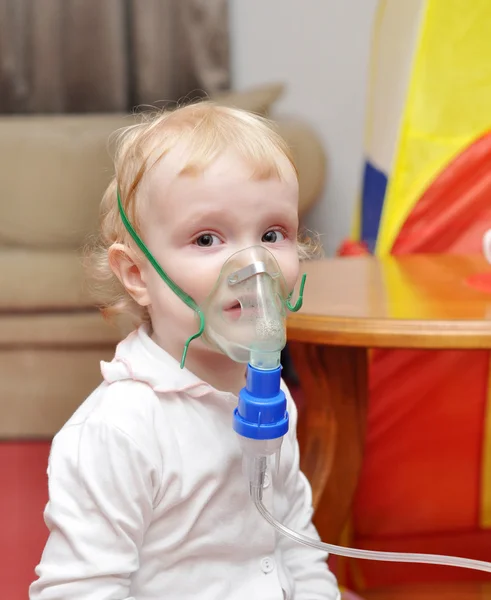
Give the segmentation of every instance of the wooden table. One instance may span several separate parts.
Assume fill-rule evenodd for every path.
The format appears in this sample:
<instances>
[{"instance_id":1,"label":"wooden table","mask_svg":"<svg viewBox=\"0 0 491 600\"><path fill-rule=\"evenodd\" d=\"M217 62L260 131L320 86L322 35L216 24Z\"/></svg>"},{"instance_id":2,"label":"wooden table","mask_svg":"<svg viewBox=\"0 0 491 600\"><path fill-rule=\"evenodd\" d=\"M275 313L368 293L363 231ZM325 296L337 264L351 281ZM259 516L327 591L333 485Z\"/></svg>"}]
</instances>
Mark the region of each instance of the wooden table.
<instances>
[{"instance_id":1,"label":"wooden table","mask_svg":"<svg viewBox=\"0 0 491 600\"><path fill-rule=\"evenodd\" d=\"M343 258L306 263L303 268L308 275L303 309L290 315L288 322L288 345L306 397L306 410L299 423L299 439L302 452L302 468L312 484L316 509L315 522L323 541L337 542L348 518L362 463L367 407L367 356L369 348L470 349L491 349L491 267L481 257L424 255L380 258L370 257ZM469 283L469 277L485 272L489 280L489 292L480 291Z\"/></svg>"}]
</instances>

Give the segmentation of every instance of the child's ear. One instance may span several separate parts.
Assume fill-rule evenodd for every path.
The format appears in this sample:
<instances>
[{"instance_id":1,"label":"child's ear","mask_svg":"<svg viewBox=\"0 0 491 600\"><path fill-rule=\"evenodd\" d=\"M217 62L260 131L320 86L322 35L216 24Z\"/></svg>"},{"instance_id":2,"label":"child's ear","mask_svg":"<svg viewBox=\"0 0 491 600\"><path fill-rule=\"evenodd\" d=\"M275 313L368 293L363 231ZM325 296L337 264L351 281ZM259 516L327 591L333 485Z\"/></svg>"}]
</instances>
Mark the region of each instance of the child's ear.
<instances>
[{"instance_id":1,"label":"child's ear","mask_svg":"<svg viewBox=\"0 0 491 600\"><path fill-rule=\"evenodd\" d=\"M150 303L147 286L142 275L140 268L140 262L135 252L129 247L120 243L115 243L110 246L108 250L108 255L109 265L124 287L134 300L141 306L148 306Z\"/></svg>"}]
</instances>

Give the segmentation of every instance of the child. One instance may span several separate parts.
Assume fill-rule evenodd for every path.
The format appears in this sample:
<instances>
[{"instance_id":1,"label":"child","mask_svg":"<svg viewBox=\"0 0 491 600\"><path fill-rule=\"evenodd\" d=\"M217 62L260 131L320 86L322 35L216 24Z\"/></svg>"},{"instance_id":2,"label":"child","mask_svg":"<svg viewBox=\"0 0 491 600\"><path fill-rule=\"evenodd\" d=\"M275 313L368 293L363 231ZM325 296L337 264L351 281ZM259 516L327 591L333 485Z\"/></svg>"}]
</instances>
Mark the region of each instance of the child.
<instances>
[{"instance_id":1,"label":"child","mask_svg":"<svg viewBox=\"0 0 491 600\"><path fill-rule=\"evenodd\" d=\"M240 446L231 424L238 393L245 383L245 367L199 338L190 342L183 369L180 364L186 342L196 334L198 321L193 306L202 306L217 282L222 266L233 253L261 244L275 256L289 291L293 290L299 272L298 217L298 182L288 149L266 120L245 112L204 102L163 113L123 131L115 156L115 175L102 200L101 243L96 255L99 278L108 280L113 294L105 306L105 316L132 315L139 327L118 345L113 362L100 364L104 382L90 395L54 439L49 462L49 500L44 517L51 533L30 589L30 600L195 600L335 600L340 598L336 580L327 567L325 554L280 537L258 513L249 496L248 483L242 471ZM311 521L311 490L299 468L295 406L285 386L291 427L284 440L279 475L265 480L264 502L282 523L309 536L317 536ZM165 274L160 273L129 234L132 225Z\"/></svg>"}]
</instances>

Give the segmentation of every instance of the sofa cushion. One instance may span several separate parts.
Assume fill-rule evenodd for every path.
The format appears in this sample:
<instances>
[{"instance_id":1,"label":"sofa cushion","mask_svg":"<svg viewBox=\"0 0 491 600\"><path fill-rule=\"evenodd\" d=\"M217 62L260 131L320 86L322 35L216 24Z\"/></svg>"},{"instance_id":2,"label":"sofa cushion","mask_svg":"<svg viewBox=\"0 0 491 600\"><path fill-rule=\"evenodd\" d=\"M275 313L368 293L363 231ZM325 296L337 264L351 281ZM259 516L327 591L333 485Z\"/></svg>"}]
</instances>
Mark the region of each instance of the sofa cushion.
<instances>
[{"instance_id":1,"label":"sofa cushion","mask_svg":"<svg viewBox=\"0 0 491 600\"><path fill-rule=\"evenodd\" d=\"M129 332L130 327L118 327L108 324L97 310L89 310L77 312L10 314L0 314L0 348L16 349L23 348L41 348L78 349L88 347L100 347L109 346L113 347Z\"/></svg>"},{"instance_id":2,"label":"sofa cushion","mask_svg":"<svg viewBox=\"0 0 491 600\"><path fill-rule=\"evenodd\" d=\"M77 248L82 244L87 234L96 229L100 200L113 172L112 162L108 150L108 137L114 131L133 122L133 117L120 115L58 115L42 116L0 116L0 173L2 184L2 217L0 221L0 244L50 248Z\"/></svg>"},{"instance_id":3,"label":"sofa cushion","mask_svg":"<svg viewBox=\"0 0 491 600\"><path fill-rule=\"evenodd\" d=\"M326 180L326 155L319 137L314 130L303 122L293 119L280 119L276 121L279 126L280 133L290 147L295 165L297 169L299 182L299 214L301 219L320 198Z\"/></svg>"},{"instance_id":4,"label":"sofa cushion","mask_svg":"<svg viewBox=\"0 0 491 600\"><path fill-rule=\"evenodd\" d=\"M74 251L39 250L35 251L26 249L0 248L0 312L43 311L91 308L94 304L86 278L81 259Z\"/></svg>"},{"instance_id":5,"label":"sofa cushion","mask_svg":"<svg viewBox=\"0 0 491 600\"><path fill-rule=\"evenodd\" d=\"M5 402L0 403L0 439L50 437L56 433L78 406L102 380L99 361L112 359L117 344L128 331L108 325L97 310L74 312L47 314L0 314L0 368L1 394Z\"/></svg>"},{"instance_id":6,"label":"sofa cushion","mask_svg":"<svg viewBox=\"0 0 491 600\"><path fill-rule=\"evenodd\" d=\"M2 401L0 405L0 439L50 438L58 431L90 393L101 383L100 360L110 360L114 354L114 346L108 345L104 347L98 346L75 347L15 348L0 349L0 376L2 383Z\"/></svg>"}]
</instances>

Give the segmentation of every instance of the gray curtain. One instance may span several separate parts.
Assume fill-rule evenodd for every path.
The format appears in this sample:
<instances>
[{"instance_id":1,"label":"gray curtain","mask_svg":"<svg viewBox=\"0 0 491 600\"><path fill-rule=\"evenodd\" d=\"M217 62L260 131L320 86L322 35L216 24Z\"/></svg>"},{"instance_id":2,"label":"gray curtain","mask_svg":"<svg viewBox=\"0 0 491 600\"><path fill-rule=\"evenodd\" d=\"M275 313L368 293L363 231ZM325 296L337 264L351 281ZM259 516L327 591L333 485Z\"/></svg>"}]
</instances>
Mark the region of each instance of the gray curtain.
<instances>
[{"instance_id":1,"label":"gray curtain","mask_svg":"<svg viewBox=\"0 0 491 600\"><path fill-rule=\"evenodd\" d=\"M105 112L128 111L139 105L155 105L228 89L229 82L229 57L227 0L0 0L0 113Z\"/></svg>"}]
</instances>

